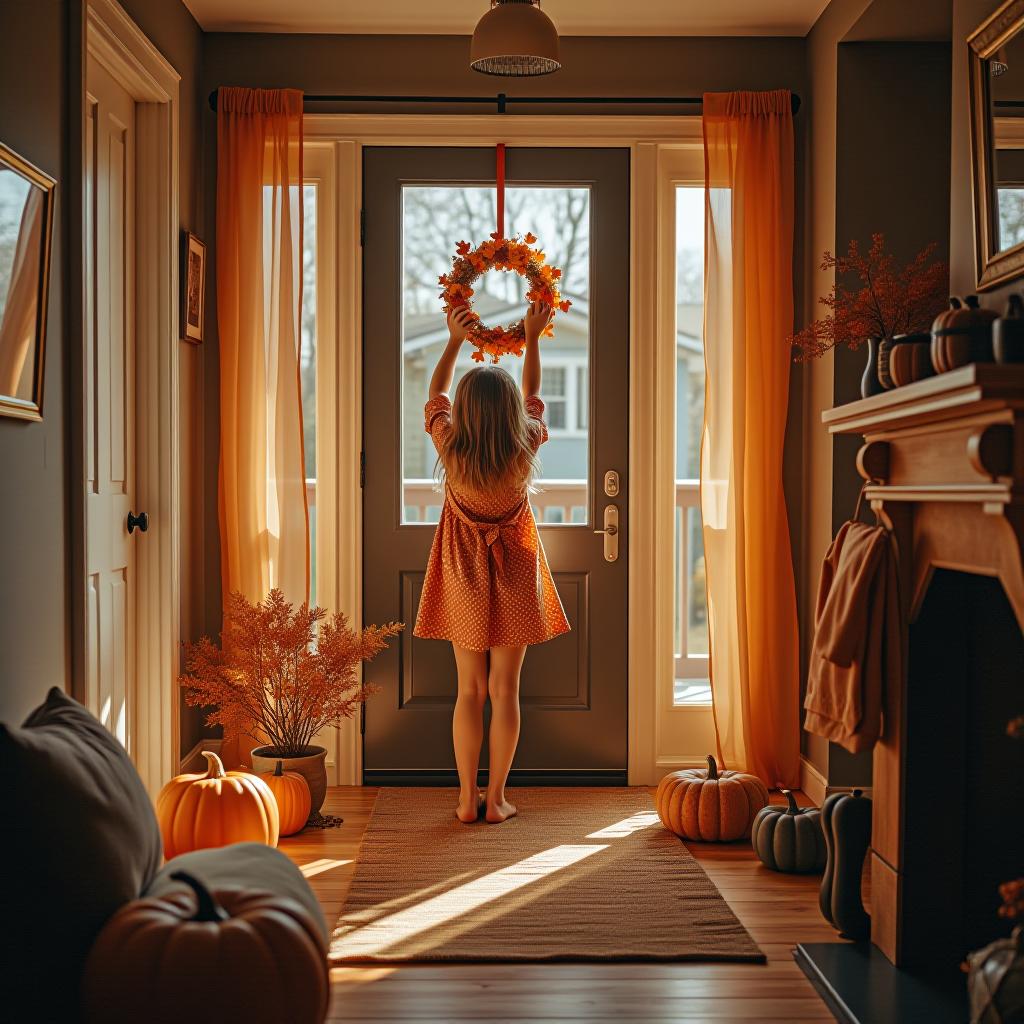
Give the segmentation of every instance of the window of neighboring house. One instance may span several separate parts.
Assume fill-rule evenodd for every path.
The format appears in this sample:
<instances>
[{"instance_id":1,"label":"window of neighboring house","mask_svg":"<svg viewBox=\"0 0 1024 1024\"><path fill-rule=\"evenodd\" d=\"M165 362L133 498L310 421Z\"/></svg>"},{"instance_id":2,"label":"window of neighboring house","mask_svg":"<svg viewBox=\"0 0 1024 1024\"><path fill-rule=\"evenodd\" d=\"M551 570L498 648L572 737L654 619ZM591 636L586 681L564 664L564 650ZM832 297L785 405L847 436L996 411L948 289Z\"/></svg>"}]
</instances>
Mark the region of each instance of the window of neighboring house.
<instances>
[{"instance_id":1,"label":"window of neighboring house","mask_svg":"<svg viewBox=\"0 0 1024 1024\"><path fill-rule=\"evenodd\" d=\"M550 432L567 430L567 404L566 369L562 367L548 367L543 370L541 396L546 406L545 415Z\"/></svg>"},{"instance_id":2,"label":"window of neighboring house","mask_svg":"<svg viewBox=\"0 0 1024 1024\"><path fill-rule=\"evenodd\" d=\"M705 373L703 351L704 186L678 186L676 190L676 362L677 370L676 421L675 664L676 668L673 702L676 706L710 704L711 698L708 665L708 621L706 597L703 536L699 492L701 434L703 427Z\"/></svg>"}]
</instances>

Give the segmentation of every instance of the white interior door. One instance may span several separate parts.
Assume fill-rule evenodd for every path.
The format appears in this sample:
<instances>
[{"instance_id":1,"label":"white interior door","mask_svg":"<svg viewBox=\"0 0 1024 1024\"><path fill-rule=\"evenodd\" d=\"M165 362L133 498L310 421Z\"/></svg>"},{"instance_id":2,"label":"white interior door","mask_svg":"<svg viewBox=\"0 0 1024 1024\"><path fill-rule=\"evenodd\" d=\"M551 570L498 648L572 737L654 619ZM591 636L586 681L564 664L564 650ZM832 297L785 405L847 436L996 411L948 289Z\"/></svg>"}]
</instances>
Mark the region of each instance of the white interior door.
<instances>
[{"instance_id":1,"label":"white interior door","mask_svg":"<svg viewBox=\"0 0 1024 1024\"><path fill-rule=\"evenodd\" d=\"M86 291L87 455L86 478L86 705L134 756L136 698L135 597L136 581L134 548L145 536L139 531L128 534L128 515L142 511L135 504L135 103L127 91L95 61L90 61L87 76L86 148Z\"/></svg>"}]
</instances>

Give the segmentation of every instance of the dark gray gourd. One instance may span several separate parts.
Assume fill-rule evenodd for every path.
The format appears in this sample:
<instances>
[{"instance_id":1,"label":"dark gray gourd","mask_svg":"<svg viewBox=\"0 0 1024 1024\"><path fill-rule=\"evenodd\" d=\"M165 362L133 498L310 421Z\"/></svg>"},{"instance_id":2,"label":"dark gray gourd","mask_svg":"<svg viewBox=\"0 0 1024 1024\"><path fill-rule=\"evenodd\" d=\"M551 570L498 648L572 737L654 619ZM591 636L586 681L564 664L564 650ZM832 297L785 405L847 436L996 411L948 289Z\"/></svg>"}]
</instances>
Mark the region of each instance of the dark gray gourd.
<instances>
[{"instance_id":1,"label":"dark gray gourd","mask_svg":"<svg viewBox=\"0 0 1024 1024\"><path fill-rule=\"evenodd\" d=\"M762 808L755 818L752 828L752 844L761 862L772 870L789 873L811 873L821 871L826 863L826 847L820 822L821 812L815 807L800 808L790 790L781 790L787 799L787 806L772 805Z\"/></svg>"},{"instance_id":2,"label":"dark gray gourd","mask_svg":"<svg viewBox=\"0 0 1024 1024\"><path fill-rule=\"evenodd\" d=\"M870 933L870 917L864 909L861 893L863 864L871 839L871 800L864 797L861 790L856 789L851 793L838 793L828 797L822 807L821 822L827 853L819 898L819 906L824 917L846 938L857 940L867 938Z\"/></svg>"}]
</instances>

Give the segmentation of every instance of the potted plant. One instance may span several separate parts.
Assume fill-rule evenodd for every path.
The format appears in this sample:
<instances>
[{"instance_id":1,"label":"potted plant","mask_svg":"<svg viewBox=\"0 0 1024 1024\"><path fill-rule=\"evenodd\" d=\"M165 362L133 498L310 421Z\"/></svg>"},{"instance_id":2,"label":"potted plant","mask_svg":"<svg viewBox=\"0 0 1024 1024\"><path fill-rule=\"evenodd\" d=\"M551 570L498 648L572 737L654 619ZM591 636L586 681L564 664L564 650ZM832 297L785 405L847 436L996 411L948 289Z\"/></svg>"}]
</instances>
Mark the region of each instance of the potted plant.
<instances>
[{"instance_id":1,"label":"potted plant","mask_svg":"<svg viewBox=\"0 0 1024 1024\"><path fill-rule=\"evenodd\" d=\"M850 242L845 256L836 256L826 250L821 265L822 271L835 270L836 280L828 294L818 300L830 312L789 337L799 362L815 358L842 344L854 350L867 342L868 359L861 385L862 397L868 397L894 385L888 371L889 353L895 340L928 342L931 322L944 303L948 287L948 266L934 259L935 243L926 246L908 264L901 266L891 253L885 253L885 234L875 233L867 254L862 253L857 239ZM843 280L857 279L858 285L849 288Z\"/></svg>"},{"instance_id":2,"label":"potted plant","mask_svg":"<svg viewBox=\"0 0 1024 1024\"><path fill-rule=\"evenodd\" d=\"M375 688L359 682L358 665L375 657L404 626L399 622L367 627L358 632L350 628L345 614L327 615L324 609L303 604L296 611L276 588L260 603L252 604L238 592L229 597L219 647L206 637L185 647L186 672L179 678L189 706L213 707L206 724L223 728L226 739L243 733L261 744L252 750L253 771L273 771L280 760L285 770L299 772L309 783L312 818L318 814L326 792L325 748L312 742L323 729L350 717Z\"/></svg>"}]
</instances>

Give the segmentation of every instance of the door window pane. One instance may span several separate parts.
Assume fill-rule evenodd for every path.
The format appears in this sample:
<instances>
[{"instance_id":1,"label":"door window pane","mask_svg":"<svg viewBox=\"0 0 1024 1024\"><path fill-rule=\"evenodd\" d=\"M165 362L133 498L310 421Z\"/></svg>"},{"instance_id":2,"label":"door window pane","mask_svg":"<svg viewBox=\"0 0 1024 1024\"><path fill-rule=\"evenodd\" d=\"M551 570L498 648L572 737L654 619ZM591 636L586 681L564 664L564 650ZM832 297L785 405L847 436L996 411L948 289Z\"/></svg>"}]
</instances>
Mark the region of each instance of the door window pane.
<instances>
[{"instance_id":1,"label":"door window pane","mask_svg":"<svg viewBox=\"0 0 1024 1024\"><path fill-rule=\"evenodd\" d=\"M550 440L540 450L541 467L532 501L538 521L546 523L586 523L589 452L589 427L585 411L589 404L587 388L590 340L590 189L583 187L540 187L513 187L506 191L506 229L509 234L534 233L550 264L562 269L561 292L574 303L569 312L557 314L554 337L541 340L543 375L541 396L546 404ZM430 376L447 340L447 329L440 309L438 277L448 272L457 241L465 239L475 244L488 237L496 224L494 187L412 186L403 187L402 218L402 454L404 523L436 523L442 500L436 486L436 452L422 425ZM511 323L525 312L526 280L516 274L491 270L475 282L474 308L488 324ZM461 350L450 395L463 374L475 366L468 344ZM499 364L520 381L521 360L507 355Z\"/></svg>"},{"instance_id":2,"label":"door window pane","mask_svg":"<svg viewBox=\"0 0 1024 1024\"><path fill-rule=\"evenodd\" d=\"M704 212L704 187L677 187L676 193L676 467L675 649L676 653L675 705L710 703L710 687L707 676L708 636L703 539L699 499L700 447L703 424L705 376L703 322Z\"/></svg>"}]
</instances>

